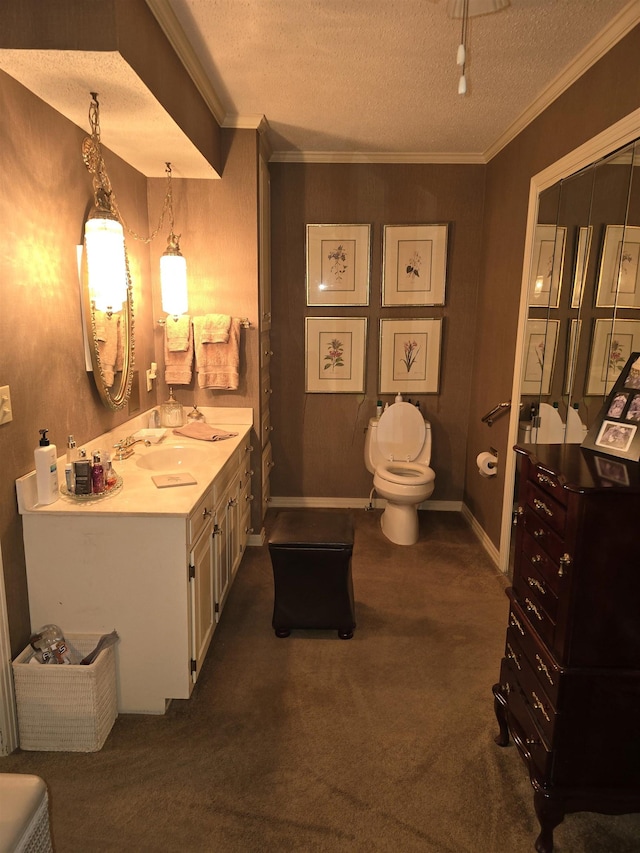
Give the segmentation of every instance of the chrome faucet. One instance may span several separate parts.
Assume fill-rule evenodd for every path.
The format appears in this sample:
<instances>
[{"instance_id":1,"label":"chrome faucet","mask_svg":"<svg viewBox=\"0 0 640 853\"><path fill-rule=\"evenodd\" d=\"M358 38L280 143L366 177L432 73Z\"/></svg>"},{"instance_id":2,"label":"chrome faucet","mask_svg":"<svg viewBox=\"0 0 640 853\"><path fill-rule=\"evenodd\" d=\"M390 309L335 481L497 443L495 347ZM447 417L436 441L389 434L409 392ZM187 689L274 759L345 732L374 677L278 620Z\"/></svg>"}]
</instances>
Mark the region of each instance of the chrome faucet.
<instances>
[{"instance_id":1,"label":"chrome faucet","mask_svg":"<svg viewBox=\"0 0 640 853\"><path fill-rule=\"evenodd\" d=\"M136 439L132 436L129 436L117 442L114 446L116 450L116 461L122 461L134 454L133 447L138 443L143 443L148 448L152 443L147 439Z\"/></svg>"}]
</instances>

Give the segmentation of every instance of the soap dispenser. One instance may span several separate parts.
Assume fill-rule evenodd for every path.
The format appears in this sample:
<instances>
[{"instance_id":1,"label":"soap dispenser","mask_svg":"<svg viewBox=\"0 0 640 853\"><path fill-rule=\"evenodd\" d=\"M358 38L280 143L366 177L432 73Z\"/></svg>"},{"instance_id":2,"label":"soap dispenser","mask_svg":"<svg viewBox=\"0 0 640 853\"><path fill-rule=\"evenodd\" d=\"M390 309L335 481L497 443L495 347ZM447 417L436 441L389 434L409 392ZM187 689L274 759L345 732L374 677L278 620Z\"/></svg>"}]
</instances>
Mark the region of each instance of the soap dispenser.
<instances>
[{"instance_id":1,"label":"soap dispenser","mask_svg":"<svg viewBox=\"0 0 640 853\"><path fill-rule=\"evenodd\" d=\"M50 443L47 437L48 429L41 429L39 445L34 452L38 503L43 506L55 502L58 498L58 480L56 446Z\"/></svg>"},{"instance_id":2,"label":"soap dispenser","mask_svg":"<svg viewBox=\"0 0 640 853\"><path fill-rule=\"evenodd\" d=\"M174 399L172 386L169 389L169 400L161 404L160 409L161 427L180 427L184 424L183 409L181 404Z\"/></svg>"}]
</instances>

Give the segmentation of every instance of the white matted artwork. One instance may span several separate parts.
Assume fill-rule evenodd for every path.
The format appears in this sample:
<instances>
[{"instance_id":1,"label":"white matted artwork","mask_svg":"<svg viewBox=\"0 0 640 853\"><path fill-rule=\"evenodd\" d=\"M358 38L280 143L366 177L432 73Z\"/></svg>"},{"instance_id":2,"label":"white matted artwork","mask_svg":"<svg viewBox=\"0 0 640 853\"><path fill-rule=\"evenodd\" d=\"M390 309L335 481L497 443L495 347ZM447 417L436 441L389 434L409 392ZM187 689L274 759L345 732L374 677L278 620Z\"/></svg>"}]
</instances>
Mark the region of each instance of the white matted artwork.
<instances>
[{"instance_id":1,"label":"white matted artwork","mask_svg":"<svg viewBox=\"0 0 640 853\"><path fill-rule=\"evenodd\" d=\"M607 225L605 233L596 298L596 307L635 308L640 307L640 227Z\"/></svg>"},{"instance_id":2,"label":"white matted artwork","mask_svg":"<svg viewBox=\"0 0 640 853\"><path fill-rule=\"evenodd\" d=\"M640 350L640 320L625 320L595 319L585 393L588 396L602 396L609 393L622 372L631 353Z\"/></svg>"},{"instance_id":3,"label":"white matted artwork","mask_svg":"<svg viewBox=\"0 0 640 853\"><path fill-rule=\"evenodd\" d=\"M563 271L566 236L566 227L544 224L536 226L534 238L529 288L529 306L557 308L559 304L561 283Z\"/></svg>"},{"instance_id":4,"label":"white matted artwork","mask_svg":"<svg viewBox=\"0 0 640 853\"><path fill-rule=\"evenodd\" d=\"M610 421L605 419L602 424L598 434L595 440L595 444L600 447L616 451L620 453L627 453L637 430L637 426L629 424L622 424L616 421Z\"/></svg>"},{"instance_id":5,"label":"white matted artwork","mask_svg":"<svg viewBox=\"0 0 640 853\"><path fill-rule=\"evenodd\" d=\"M379 394L399 393L410 394L439 393L440 354L442 327L442 319L406 319L396 320L380 319L379 371Z\"/></svg>"},{"instance_id":6,"label":"white matted artwork","mask_svg":"<svg viewBox=\"0 0 640 853\"><path fill-rule=\"evenodd\" d=\"M367 327L367 318L321 317L307 317L305 324L306 393L365 393L365 362Z\"/></svg>"},{"instance_id":7,"label":"white matted artwork","mask_svg":"<svg viewBox=\"0 0 640 853\"><path fill-rule=\"evenodd\" d=\"M307 224L306 229L306 285L308 306L352 306L369 304L371 237L371 226L366 224L362 225L337 225Z\"/></svg>"},{"instance_id":8,"label":"white matted artwork","mask_svg":"<svg viewBox=\"0 0 640 853\"><path fill-rule=\"evenodd\" d=\"M581 308L582 300L588 265L592 236L593 226L585 226L579 228L578 235L571 303L571 308Z\"/></svg>"},{"instance_id":9,"label":"white matted artwork","mask_svg":"<svg viewBox=\"0 0 640 853\"><path fill-rule=\"evenodd\" d=\"M552 377L557 347L560 321L556 320L530 320L526 321L522 384L522 393L526 395L537 395L546 396L550 394Z\"/></svg>"},{"instance_id":10,"label":"white matted artwork","mask_svg":"<svg viewBox=\"0 0 640 853\"><path fill-rule=\"evenodd\" d=\"M447 244L448 226L443 224L405 226L393 225L384 226L383 257L382 305L391 307L413 305L444 305L447 261Z\"/></svg>"}]
</instances>

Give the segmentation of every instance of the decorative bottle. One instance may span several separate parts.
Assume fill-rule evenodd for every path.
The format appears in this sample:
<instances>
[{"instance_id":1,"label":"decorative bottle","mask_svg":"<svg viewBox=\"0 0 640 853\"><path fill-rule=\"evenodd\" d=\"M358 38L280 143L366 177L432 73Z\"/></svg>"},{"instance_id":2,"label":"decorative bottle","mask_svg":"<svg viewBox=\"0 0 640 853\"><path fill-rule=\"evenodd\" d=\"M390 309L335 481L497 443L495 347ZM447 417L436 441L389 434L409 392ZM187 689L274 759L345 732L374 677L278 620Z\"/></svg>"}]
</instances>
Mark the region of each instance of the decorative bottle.
<instances>
[{"instance_id":1,"label":"decorative bottle","mask_svg":"<svg viewBox=\"0 0 640 853\"><path fill-rule=\"evenodd\" d=\"M48 428L39 430L41 436L39 444L34 453L38 502L41 505L48 505L56 501L59 497L56 446L47 439Z\"/></svg>"},{"instance_id":2,"label":"decorative bottle","mask_svg":"<svg viewBox=\"0 0 640 853\"><path fill-rule=\"evenodd\" d=\"M102 494L105 490L104 468L101 462L100 452L93 452L93 462L91 470L92 492L95 494Z\"/></svg>"}]
</instances>

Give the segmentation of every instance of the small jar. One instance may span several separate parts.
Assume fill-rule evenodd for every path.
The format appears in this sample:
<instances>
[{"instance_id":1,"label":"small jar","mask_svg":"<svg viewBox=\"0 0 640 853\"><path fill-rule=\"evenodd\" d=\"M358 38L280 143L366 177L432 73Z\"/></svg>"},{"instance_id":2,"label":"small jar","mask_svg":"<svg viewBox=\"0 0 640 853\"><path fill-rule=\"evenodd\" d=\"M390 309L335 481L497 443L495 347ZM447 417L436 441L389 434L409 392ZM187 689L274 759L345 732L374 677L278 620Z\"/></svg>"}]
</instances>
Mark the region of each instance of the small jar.
<instances>
[{"instance_id":1,"label":"small jar","mask_svg":"<svg viewBox=\"0 0 640 853\"><path fill-rule=\"evenodd\" d=\"M196 422L201 422L205 420L204 415L198 410L197 405L194 405L192 410L188 412L187 416L187 420L189 423Z\"/></svg>"},{"instance_id":2,"label":"small jar","mask_svg":"<svg viewBox=\"0 0 640 853\"><path fill-rule=\"evenodd\" d=\"M162 427L180 427L184 424L183 406L174 398L172 388L170 387L169 400L161 404L160 409L160 418Z\"/></svg>"}]
</instances>

